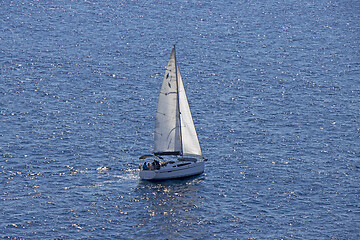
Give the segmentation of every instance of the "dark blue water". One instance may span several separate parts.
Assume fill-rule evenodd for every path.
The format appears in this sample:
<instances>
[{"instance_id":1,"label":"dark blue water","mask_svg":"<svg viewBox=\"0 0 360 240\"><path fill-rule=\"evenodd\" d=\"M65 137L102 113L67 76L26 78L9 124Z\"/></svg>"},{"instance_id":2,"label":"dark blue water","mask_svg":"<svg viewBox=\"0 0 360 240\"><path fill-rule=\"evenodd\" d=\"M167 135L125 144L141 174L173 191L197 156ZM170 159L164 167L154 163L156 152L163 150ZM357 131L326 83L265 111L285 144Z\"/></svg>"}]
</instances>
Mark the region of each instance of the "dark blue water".
<instances>
[{"instance_id":1,"label":"dark blue water","mask_svg":"<svg viewBox=\"0 0 360 240\"><path fill-rule=\"evenodd\" d=\"M32 1L1 1L0 9L0 237L15 239L360 239L360 2L355 0L237 1L134 1ZM150 183L138 179L138 156L152 151L153 129L157 98L169 54L174 43L177 47L177 55L203 152L208 159L205 174L193 179Z\"/></svg>"}]
</instances>

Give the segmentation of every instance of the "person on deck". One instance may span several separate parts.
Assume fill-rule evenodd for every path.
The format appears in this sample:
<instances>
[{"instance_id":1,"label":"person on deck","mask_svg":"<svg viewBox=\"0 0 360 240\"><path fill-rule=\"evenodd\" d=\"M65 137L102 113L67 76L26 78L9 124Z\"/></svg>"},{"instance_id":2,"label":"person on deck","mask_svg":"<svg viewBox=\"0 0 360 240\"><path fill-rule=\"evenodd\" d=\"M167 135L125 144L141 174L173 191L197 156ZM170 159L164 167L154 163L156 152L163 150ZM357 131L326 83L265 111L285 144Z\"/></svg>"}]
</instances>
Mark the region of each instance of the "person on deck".
<instances>
[{"instance_id":1,"label":"person on deck","mask_svg":"<svg viewBox=\"0 0 360 240\"><path fill-rule=\"evenodd\" d=\"M142 169L144 170L148 170L148 167L146 162L144 162Z\"/></svg>"},{"instance_id":2,"label":"person on deck","mask_svg":"<svg viewBox=\"0 0 360 240\"><path fill-rule=\"evenodd\" d=\"M155 159L153 164L156 170L159 170L160 169L160 165L159 161L158 161Z\"/></svg>"},{"instance_id":3,"label":"person on deck","mask_svg":"<svg viewBox=\"0 0 360 240\"><path fill-rule=\"evenodd\" d=\"M151 163L147 163L148 170L154 170L152 168L152 164Z\"/></svg>"}]
</instances>

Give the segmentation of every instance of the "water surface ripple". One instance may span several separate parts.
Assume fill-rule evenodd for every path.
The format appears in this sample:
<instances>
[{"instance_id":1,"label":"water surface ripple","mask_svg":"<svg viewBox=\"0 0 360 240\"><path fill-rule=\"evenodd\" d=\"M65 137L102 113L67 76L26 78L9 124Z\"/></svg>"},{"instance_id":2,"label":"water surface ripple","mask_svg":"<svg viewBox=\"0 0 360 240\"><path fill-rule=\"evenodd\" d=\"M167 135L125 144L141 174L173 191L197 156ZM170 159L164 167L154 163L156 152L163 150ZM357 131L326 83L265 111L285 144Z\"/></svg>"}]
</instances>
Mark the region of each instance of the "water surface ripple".
<instances>
[{"instance_id":1,"label":"water surface ripple","mask_svg":"<svg viewBox=\"0 0 360 240\"><path fill-rule=\"evenodd\" d=\"M352 0L336 1L321 0L273 1L153 1L92 1L21 1L2 1L0 11L0 236L5 239L325 239L360 239L360 50L360 2ZM203 152L209 158L205 174L191 179L151 183L140 181L138 175L139 156L152 151L154 119L158 93L171 49L177 43L177 55Z\"/></svg>"}]
</instances>

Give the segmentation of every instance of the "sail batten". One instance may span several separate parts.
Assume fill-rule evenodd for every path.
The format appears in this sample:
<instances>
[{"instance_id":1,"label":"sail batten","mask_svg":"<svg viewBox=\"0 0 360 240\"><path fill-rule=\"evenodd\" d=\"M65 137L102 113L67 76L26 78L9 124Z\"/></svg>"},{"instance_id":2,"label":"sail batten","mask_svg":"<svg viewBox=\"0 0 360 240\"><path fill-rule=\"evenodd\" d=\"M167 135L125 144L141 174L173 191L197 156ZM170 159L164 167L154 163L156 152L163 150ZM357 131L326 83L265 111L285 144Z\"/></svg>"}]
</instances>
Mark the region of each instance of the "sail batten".
<instances>
[{"instance_id":1,"label":"sail batten","mask_svg":"<svg viewBox=\"0 0 360 240\"><path fill-rule=\"evenodd\" d=\"M154 139L154 153L157 155L175 155L198 156L202 155L200 146L193 121L179 68L176 62L175 52L175 48L173 48L166 68L164 77L159 96L156 115Z\"/></svg>"}]
</instances>

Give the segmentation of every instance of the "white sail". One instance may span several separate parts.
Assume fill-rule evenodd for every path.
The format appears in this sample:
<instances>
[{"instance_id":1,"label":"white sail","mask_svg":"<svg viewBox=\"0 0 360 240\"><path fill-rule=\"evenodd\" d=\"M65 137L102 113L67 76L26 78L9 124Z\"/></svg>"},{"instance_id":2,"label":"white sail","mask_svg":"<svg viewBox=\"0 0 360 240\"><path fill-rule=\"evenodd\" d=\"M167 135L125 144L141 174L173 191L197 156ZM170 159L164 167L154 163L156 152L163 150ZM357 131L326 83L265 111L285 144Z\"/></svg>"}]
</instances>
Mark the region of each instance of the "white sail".
<instances>
[{"instance_id":1,"label":"white sail","mask_svg":"<svg viewBox=\"0 0 360 240\"><path fill-rule=\"evenodd\" d=\"M158 103L156 115L155 129L154 142L154 154L180 154L181 150L180 132L179 123L178 111L177 96L177 85L175 64L175 50L173 49L170 56L166 69L165 74L161 88Z\"/></svg>"},{"instance_id":2,"label":"white sail","mask_svg":"<svg viewBox=\"0 0 360 240\"><path fill-rule=\"evenodd\" d=\"M155 126L154 147L154 153L164 155L166 154L173 155L201 156L202 155L200 146L193 121L179 69L176 62L175 51L173 47L166 69L165 74L160 93L158 103Z\"/></svg>"},{"instance_id":3,"label":"white sail","mask_svg":"<svg viewBox=\"0 0 360 240\"><path fill-rule=\"evenodd\" d=\"M179 95L180 117L181 128L182 144L182 151L183 155L194 156L200 156L202 155L200 146L195 128L192 117L185 90L182 80L178 65L177 67L178 82L179 86Z\"/></svg>"}]
</instances>

